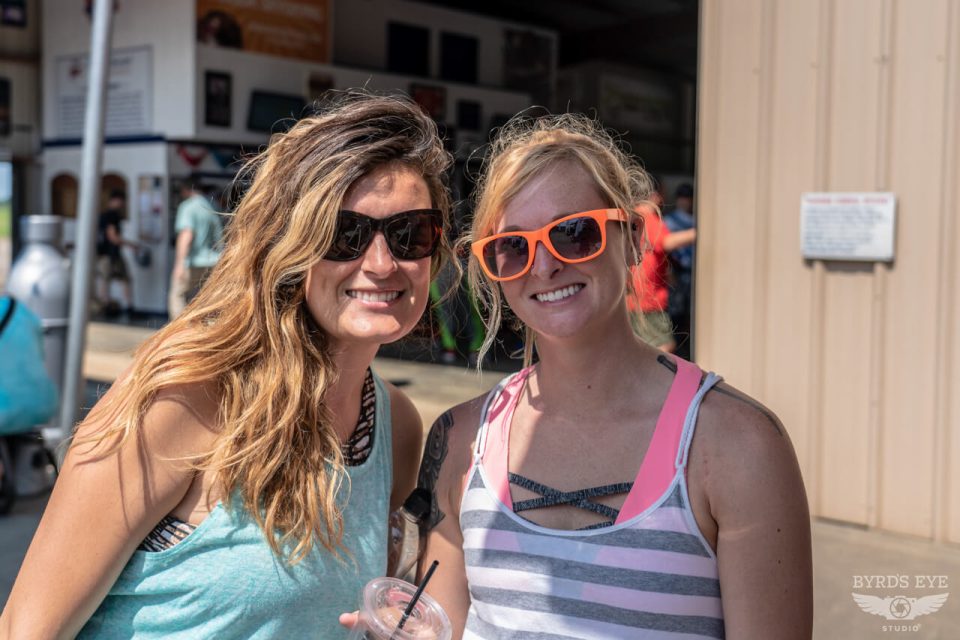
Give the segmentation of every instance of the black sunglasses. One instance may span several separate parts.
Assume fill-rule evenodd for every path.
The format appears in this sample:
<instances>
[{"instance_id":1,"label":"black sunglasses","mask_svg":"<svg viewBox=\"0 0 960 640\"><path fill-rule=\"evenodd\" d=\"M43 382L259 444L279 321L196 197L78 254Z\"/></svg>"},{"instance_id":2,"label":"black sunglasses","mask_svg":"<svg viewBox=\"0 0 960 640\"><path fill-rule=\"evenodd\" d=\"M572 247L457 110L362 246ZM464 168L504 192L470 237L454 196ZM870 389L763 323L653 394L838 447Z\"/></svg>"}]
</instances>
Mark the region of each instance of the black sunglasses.
<instances>
[{"instance_id":1,"label":"black sunglasses","mask_svg":"<svg viewBox=\"0 0 960 640\"><path fill-rule=\"evenodd\" d=\"M335 261L350 261L361 257L369 246L377 232L382 232L389 250L396 260L414 260L432 256L436 253L442 234L442 212L437 209L420 209L396 213L385 218L375 218L349 210L339 211L333 242L323 259Z\"/></svg>"}]
</instances>

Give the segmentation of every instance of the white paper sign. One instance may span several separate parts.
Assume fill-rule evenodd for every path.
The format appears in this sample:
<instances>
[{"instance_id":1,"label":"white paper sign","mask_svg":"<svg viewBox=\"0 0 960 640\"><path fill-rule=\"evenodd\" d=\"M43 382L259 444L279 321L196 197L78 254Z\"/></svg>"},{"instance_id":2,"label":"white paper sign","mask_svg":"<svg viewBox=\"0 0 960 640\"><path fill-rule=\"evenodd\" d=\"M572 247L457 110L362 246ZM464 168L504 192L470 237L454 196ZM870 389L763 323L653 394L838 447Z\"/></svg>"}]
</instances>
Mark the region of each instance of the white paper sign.
<instances>
[{"instance_id":1,"label":"white paper sign","mask_svg":"<svg viewBox=\"0 0 960 640\"><path fill-rule=\"evenodd\" d=\"M801 250L804 258L811 259L888 262L894 260L894 245L896 200L893 193L826 193L803 193L801 203Z\"/></svg>"},{"instance_id":2,"label":"white paper sign","mask_svg":"<svg viewBox=\"0 0 960 640\"><path fill-rule=\"evenodd\" d=\"M110 136L143 134L152 132L152 70L151 49L146 47L112 50L111 55L106 104L105 135ZM81 137L83 133L88 77L89 54L59 56L56 61L56 89L57 127L58 135L63 138Z\"/></svg>"}]
</instances>

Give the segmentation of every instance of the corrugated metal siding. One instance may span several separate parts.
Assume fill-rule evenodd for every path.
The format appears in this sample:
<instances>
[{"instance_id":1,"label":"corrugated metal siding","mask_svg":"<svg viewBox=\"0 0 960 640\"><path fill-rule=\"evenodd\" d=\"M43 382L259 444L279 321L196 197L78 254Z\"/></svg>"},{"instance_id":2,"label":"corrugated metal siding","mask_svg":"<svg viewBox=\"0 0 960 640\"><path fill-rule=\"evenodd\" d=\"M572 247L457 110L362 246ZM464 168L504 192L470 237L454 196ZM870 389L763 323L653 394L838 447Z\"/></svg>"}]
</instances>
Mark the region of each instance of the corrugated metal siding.
<instances>
[{"instance_id":1,"label":"corrugated metal siding","mask_svg":"<svg viewBox=\"0 0 960 640\"><path fill-rule=\"evenodd\" d=\"M960 318L960 294L955 276L960 240L956 211L960 198L960 0L930 0L921 4L901 0L701 0L698 175L697 360L776 409L787 426L799 455L814 514L905 533L960 542L960 465L960 340L954 335ZM799 201L803 191L894 191L898 200L895 264L804 262L799 251Z\"/></svg>"}]
</instances>

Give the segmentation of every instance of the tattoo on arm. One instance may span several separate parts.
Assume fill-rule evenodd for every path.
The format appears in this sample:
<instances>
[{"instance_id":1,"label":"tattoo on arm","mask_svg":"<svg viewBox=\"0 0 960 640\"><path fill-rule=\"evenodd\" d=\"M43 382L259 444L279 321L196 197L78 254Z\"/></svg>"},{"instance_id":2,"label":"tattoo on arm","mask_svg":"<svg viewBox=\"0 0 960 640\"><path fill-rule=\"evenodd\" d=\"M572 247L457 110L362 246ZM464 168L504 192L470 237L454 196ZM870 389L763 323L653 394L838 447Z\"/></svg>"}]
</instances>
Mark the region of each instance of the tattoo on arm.
<instances>
[{"instance_id":1,"label":"tattoo on arm","mask_svg":"<svg viewBox=\"0 0 960 640\"><path fill-rule=\"evenodd\" d=\"M771 411L761 404L748 396L735 391L725 386L717 385L713 387L716 392L747 404L761 413L773 427L781 437L784 435L782 425L779 420ZM678 370L676 364L664 355L659 355L657 359L660 364L675 373Z\"/></svg>"},{"instance_id":2,"label":"tattoo on arm","mask_svg":"<svg viewBox=\"0 0 960 640\"><path fill-rule=\"evenodd\" d=\"M751 406L767 419L767 420L776 431L779 436L783 437L784 433L779 419L767 408L752 398L727 387L718 385L714 387L718 393L727 396Z\"/></svg>"},{"instance_id":3,"label":"tattoo on arm","mask_svg":"<svg viewBox=\"0 0 960 640\"><path fill-rule=\"evenodd\" d=\"M657 358L658 363L670 370L671 372L676 373L677 371L677 367L675 363L671 359L664 355L659 355Z\"/></svg>"},{"instance_id":4,"label":"tattoo on arm","mask_svg":"<svg viewBox=\"0 0 960 640\"><path fill-rule=\"evenodd\" d=\"M434 422L428 435L418 477L418 487L426 489L431 493L431 506L429 518L425 524L427 530L432 530L446 516L439 508L436 493L437 480L444 460L448 452L448 433L454 422L452 411L447 411Z\"/></svg>"}]
</instances>

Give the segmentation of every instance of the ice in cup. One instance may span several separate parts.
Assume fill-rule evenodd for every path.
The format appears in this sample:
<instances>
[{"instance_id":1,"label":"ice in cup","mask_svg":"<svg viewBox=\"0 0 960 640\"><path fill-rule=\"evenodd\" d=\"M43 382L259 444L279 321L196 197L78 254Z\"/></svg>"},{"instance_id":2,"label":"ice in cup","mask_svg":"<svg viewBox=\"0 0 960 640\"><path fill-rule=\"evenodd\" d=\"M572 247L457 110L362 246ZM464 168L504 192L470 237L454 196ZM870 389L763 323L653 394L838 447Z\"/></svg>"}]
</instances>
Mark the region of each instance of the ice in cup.
<instances>
[{"instance_id":1,"label":"ice in cup","mask_svg":"<svg viewBox=\"0 0 960 640\"><path fill-rule=\"evenodd\" d=\"M408 582L394 578L380 577L372 580L364 587L359 610L359 620L349 636L349 640L450 640L452 633L452 626L446 614L435 600L423 592L401 629L396 629L417 588Z\"/></svg>"}]
</instances>

